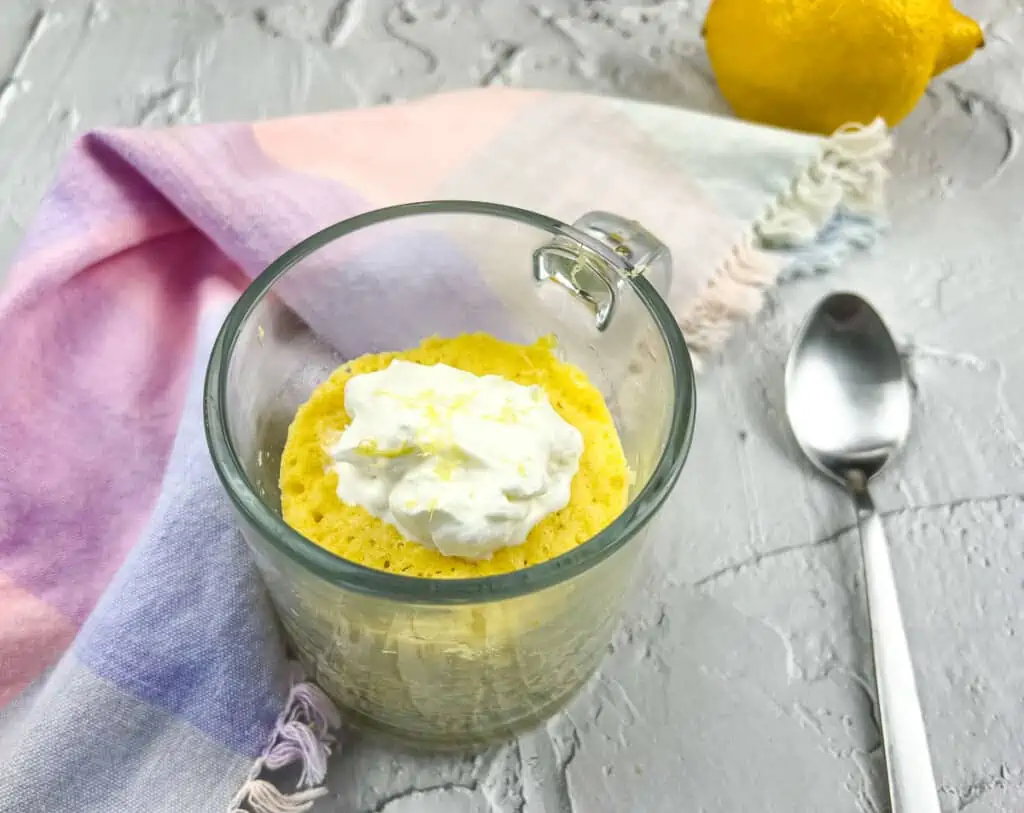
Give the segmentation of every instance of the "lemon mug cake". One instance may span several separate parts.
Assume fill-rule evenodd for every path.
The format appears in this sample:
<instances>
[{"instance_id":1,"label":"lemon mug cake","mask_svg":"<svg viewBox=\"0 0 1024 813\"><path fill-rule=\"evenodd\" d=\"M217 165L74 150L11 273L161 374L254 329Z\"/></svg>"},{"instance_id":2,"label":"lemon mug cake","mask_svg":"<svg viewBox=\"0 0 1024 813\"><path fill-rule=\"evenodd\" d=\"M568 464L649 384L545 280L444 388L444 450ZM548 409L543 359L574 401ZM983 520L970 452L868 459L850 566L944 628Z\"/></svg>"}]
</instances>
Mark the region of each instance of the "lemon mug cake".
<instances>
[{"instance_id":1,"label":"lemon mug cake","mask_svg":"<svg viewBox=\"0 0 1024 813\"><path fill-rule=\"evenodd\" d=\"M296 245L258 277L233 306L212 353L203 408L211 455L295 657L351 723L433 749L482 744L534 727L565 706L599 666L617 628L652 521L679 475L689 447L694 415L693 369L678 324L658 292L671 277L667 249L637 223L605 212L591 212L572 226L525 210L473 201L436 201L377 210L329 227Z\"/></svg>"}]
</instances>

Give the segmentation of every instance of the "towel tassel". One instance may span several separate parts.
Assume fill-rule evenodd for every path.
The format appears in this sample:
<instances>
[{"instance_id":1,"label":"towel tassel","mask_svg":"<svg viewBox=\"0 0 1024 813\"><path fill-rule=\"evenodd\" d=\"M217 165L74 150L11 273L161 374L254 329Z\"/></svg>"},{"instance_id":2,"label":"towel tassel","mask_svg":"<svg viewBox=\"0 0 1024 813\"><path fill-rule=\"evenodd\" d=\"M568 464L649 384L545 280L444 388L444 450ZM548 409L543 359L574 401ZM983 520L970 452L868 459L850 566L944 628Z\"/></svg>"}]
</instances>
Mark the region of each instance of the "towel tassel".
<instances>
[{"instance_id":1,"label":"towel tassel","mask_svg":"<svg viewBox=\"0 0 1024 813\"><path fill-rule=\"evenodd\" d=\"M263 754L254 763L246 780L229 805L229 813L305 813L328 791L323 785L326 775L328 758L336 741L332 732L341 725L340 715L331 700L315 685L304 680L299 680L293 684L283 710L277 719L268 745ZM283 792L261 776L264 771L275 771L296 763L301 767L296 790L291 793Z\"/></svg>"}]
</instances>

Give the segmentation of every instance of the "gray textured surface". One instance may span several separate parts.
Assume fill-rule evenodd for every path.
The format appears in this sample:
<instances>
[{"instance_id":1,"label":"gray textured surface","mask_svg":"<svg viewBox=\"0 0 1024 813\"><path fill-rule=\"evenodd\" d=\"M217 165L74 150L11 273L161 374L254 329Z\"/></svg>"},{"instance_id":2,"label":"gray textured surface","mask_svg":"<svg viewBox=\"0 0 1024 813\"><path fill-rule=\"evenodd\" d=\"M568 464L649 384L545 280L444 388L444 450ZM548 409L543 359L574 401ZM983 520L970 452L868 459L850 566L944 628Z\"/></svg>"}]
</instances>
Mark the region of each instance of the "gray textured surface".
<instances>
[{"instance_id":1,"label":"gray textured surface","mask_svg":"<svg viewBox=\"0 0 1024 813\"><path fill-rule=\"evenodd\" d=\"M1024 109L1024 11L1017 0L965 0L961 7L984 22L990 46L969 64L942 78L899 132L892 190L894 229L879 251L830 277L791 284L738 337L701 383L699 430L690 463L662 524L649 588L630 614L602 673L585 696L544 730L475 759L406 757L366 743L349 742L333 767L328 811L665 811L875 811L882 807L879 739L873 716L857 545L846 500L802 465L781 423L781 367L790 338L807 307L828 288L852 287L870 296L909 345L917 389L915 431L902 465L881 483L876 498L885 513L946 810L979 812L1024 810L1024 551L1024 281L1024 161L1016 154ZM447 88L493 83L605 91L721 111L699 42L702 1L322 0L259 3L254 0L4 0L0 10L0 260L6 261L70 139L91 126L253 118L379 102Z\"/></svg>"}]
</instances>

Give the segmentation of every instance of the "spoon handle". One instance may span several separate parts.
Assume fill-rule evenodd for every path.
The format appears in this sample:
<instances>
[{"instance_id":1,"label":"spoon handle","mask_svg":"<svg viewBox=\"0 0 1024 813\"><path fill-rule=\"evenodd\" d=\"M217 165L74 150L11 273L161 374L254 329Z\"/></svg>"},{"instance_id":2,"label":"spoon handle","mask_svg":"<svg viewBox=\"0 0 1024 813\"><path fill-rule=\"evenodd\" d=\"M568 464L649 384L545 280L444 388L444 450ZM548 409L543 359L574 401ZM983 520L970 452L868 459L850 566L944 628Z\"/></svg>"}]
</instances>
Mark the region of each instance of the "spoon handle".
<instances>
[{"instance_id":1,"label":"spoon handle","mask_svg":"<svg viewBox=\"0 0 1024 813\"><path fill-rule=\"evenodd\" d=\"M940 813L940 807L911 659L899 605L888 546L883 527L865 484L859 484L851 488L855 503L863 554L879 710L892 813Z\"/></svg>"}]
</instances>

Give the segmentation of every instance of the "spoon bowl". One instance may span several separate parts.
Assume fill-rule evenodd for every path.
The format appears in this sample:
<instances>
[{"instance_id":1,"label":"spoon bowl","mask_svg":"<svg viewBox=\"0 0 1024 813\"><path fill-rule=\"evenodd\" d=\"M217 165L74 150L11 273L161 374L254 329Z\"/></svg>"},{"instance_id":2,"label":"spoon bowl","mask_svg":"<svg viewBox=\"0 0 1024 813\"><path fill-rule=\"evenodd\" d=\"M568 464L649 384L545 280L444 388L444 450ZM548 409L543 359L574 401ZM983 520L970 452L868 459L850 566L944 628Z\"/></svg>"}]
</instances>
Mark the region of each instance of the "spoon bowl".
<instances>
[{"instance_id":1,"label":"spoon bowl","mask_svg":"<svg viewBox=\"0 0 1024 813\"><path fill-rule=\"evenodd\" d=\"M797 335L786 368L786 413L798 444L813 465L845 486L854 470L867 480L877 475L905 444L911 424L911 393L901 357L888 329L873 307L856 295L838 292L825 298L812 312Z\"/></svg>"}]
</instances>

